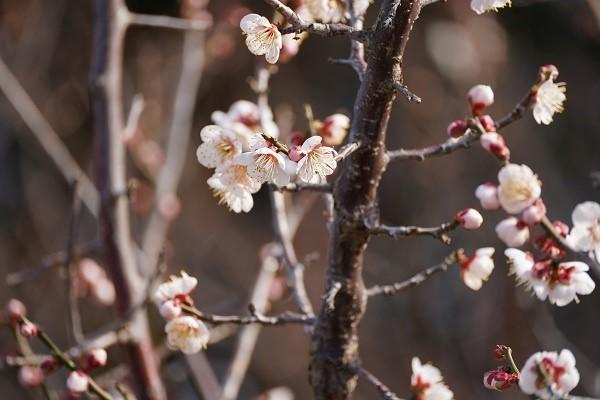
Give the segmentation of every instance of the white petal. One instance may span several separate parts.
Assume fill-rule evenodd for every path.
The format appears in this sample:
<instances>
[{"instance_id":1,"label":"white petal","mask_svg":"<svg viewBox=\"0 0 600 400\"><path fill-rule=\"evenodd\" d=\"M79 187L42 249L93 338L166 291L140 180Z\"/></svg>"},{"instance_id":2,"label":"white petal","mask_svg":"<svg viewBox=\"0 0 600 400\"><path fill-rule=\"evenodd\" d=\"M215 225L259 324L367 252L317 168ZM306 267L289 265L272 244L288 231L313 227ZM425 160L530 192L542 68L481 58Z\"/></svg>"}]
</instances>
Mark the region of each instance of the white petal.
<instances>
[{"instance_id":1,"label":"white petal","mask_svg":"<svg viewBox=\"0 0 600 400\"><path fill-rule=\"evenodd\" d=\"M248 14L243 17L240 22L240 27L244 32L249 33L255 33L266 28L270 28L272 23L266 18L257 14Z\"/></svg>"},{"instance_id":2,"label":"white petal","mask_svg":"<svg viewBox=\"0 0 600 400\"><path fill-rule=\"evenodd\" d=\"M592 201L588 201L579 204L576 206L572 214L573 225L584 224L589 225L600 219L600 204Z\"/></svg>"},{"instance_id":3,"label":"white petal","mask_svg":"<svg viewBox=\"0 0 600 400\"><path fill-rule=\"evenodd\" d=\"M322 141L322 137L320 136L312 136L307 139L304 142L301 147L301 151L306 154L307 154L311 151L316 147L320 145Z\"/></svg>"}]
</instances>

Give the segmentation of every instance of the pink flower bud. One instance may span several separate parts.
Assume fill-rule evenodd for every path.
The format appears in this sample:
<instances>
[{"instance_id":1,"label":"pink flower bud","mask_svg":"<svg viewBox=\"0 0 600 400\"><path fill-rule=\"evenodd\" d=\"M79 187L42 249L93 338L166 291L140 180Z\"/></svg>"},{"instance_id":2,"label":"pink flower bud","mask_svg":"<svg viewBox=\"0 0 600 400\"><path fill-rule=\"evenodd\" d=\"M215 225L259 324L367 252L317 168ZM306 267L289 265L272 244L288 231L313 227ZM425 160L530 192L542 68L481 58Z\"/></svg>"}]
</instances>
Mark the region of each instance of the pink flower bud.
<instances>
[{"instance_id":1,"label":"pink flower bud","mask_svg":"<svg viewBox=\"0 0 600 400\"><path fill-rule=\"evenodd\" d=\"M522 221L530 225L539 223L546 214L546 208L541 198L539 198L535 203L525 209L522 213L521 217Z\"/></svg>"},{"instance_id":2,"label":"pink flower bud","mask_svg":"<svg viewBox=\"0 0 600 400\"><path fill-rule=\"evenodd\" d=\"M302 151L301 152L301 147L297 145L293 145L295 146L290 147L288 156L291 161L298 162L304 155Z\"/></svg>"},{"instance_id":3,"label":"pink flower bud","mask_svg":"<svg viewBox=\"0 0 600 400\"><path fill-rule=\"evenodd\" d=\"M168 320L178 317L182 314L182 310L181 306L179 302L175 300L167 300L162 303L159 308L159 311L162 317Z\"/></svg>"},{"instance_id":4,"label":"pink flower bud","mask_svg":"<svg viewBox=\"0 0 600 400\"><path fill-rule=\"evenodd\" d=\"M500 207L497 190L497 186L492 183L486 183L477 187L475 192L475 196L480 200L482 208L488 210L494 210Z\"/></svg>"},{"instance_id":5,"label":"pink flower bud","mask_svg":"<svg viewBox=\"0 0 600 400\"><path fill-rule=\"evenodd\" d=\"M41 363L40 367L44 373L44 374L48 375L55 371L59 366L59 362L58 361L55 357L51 356L49 356Z\"/></svg>"},{"instance_id":6,"label":"pink flower bud","mask_svg":"<svg viewBox=\"0 0 600 400\"><path fill-rule=\"evenodd\" d=\"M23 321L20 325L19 327L19 331L22 336L26 338L30 338L34 337L38 335L39 331L38 327L33 323L29 321Z\"/></svg>"},{"instance_id":7,"label":"pink flower bud","mask_svg":"<svg viewBox=\"0 0 600 400\"><path fill-rule=\"evenodd\" d=\"M483 218L481 214L476 210L472 208L468 208L460 211L455 215L454 219L462 225L465 229L469 230L473 230L477 229L481 226L483 222Z\"/></svg>"},{"instance_id":8,"label":"pink flower bud","mask_svg":"<svg viewBox=\"0 0 600 400\"><path fill-rule=\"evenodd\" d=\"M6 313L9 319L14 322L20 320L27 315L27 311L26 307L20 300L14 299L10 299L6 306Z\"/></svg>"},{"instance_id":9,"label":"pink flower bud","mask_svg":"<svg viewBox=\"0 0 600 400\"><path fill-rule=\"evenodd\" d=\"M467 125L466 121L462 120L455 120L449 124L447 128L447 132L448 136L456 138L461 136L465 133L467 129Z\"/></svg>"},{"instance_id":10,"label":"pink flower bud","mask_svg":"<svg viewBox=\"0 0 600 400\"><path fill-rule=\"evenodd\" d=\"M494 100L494 94L490 86L480 84L473 87L469 90L467 97L473 113L473 115L480 115L485 108L493 104Z\"/></svg>"},{"instance_id":11,"label":"pink flower bud","mask_svg":"<svg viewBox=\"0 0 600 400\"><path fill-rule=\"evenodd\" d=\"M510 151L506 145L503 137L499 134L495 132L487 132L481 135L481 144L483 148L494 155L500 160L504 160L509 159Z\"/></svg>"},{"instance_id":12,"label":"pink flower bud","mask_svg":"<svg viewBox=\"0 0 600 400\"><path fill-rule=\"evenodd\" d=\"M508 247L519 247L525 244L530 239L530 232L528 226L514 217L508 217L500 222L495 229L498 236Z\"/></svg>"},{"instance_id":13,"label":"pink flower bud","mask_svg":"<svg viewBox=\"0 0 600 400\"><path fill-rule=\"evenodd\" d=\"M506 357L505 354L505 346L500 345L496 345L494 349L494 354L495 358L499 361L504 361Z\"/></svg>"},{"instance_id":14,"label":"pink flower bud","mask_svg":"<svg viewBox=\"0 0 600 400\"><path fill-rule=\"evenodd\" d=\"M70 392L77 393L82 393L87 391L89 383L89 379L87 375L81 371L74 371L69 374L66 383L67 388Z\"/></svg>"},{"instance_id":15,"label":"pink flower bud","mask_svg":"<svg viewBox=\"0 0 600 400\"><path fill-rule=\"evenodd\" d=\"M18 380L21 385L25 387L35 387L40 385L44 382L45 376L43 372L39 367L33 366L24 366L19 369Z\"/></svg>"},{"instance_id":16,"label":"pink flower bud","mask_svg":"<svg viewBox=\"0 0 600 400\"><path fill-rule=\"evenodd\" d=\"M104 305L111 305L115 302L116 294L115 289L113 284L110 280L106 278L102 278L94 283L90 288L93 298L101 304Z\"/></svg>"},{"instance_id":17,"label":"pink flower bud","mask_svg":"<svg viewBox=\"0 0 600 400\"><path fill-rule=\"evenodd\" d=\"M323 144L327 146L335 146L341 144L346 136L350 125L350 119L346 115L337 113L329 116L322 121L322 125L318 132L323 138Z\"/></svg>"},{"instance_id":18,"label":"pink flower bud","mask_svg":"<svg viewBox=\"0 0 600 400\"><path fill-rule=\"evenodd\" d=\"M496 132L496 127L495 122L491 116L489 115L483 115L478 117L478 119L482 126L486 132Z\"/></svg>"},{"instance_id":19,"label":"pink flower bud","mask_svg":"<svg viewBox=\"0 0 600 400\"><path fill-rule=\"evenodd\" d=\"M292 131L290 138L290 142L292 146L301 146L304 142L306 139L306 135L304 132L300 131L294 131L293 133Z\"/></svg>"},{"instance_id":20,"label":"pink flower bud","mask_svg":"<svg viewBox=\"0 0 600 400\"><path fill-rule=\"evenodd\" d=\"M484 374L483 382L485 387L492 390L502 391L512 386L516 382L518 381L518 377L514 374L506 371L501 368L495 370L489 371Z\"/></svg>"},{"instance_id":21,"label":"pink flower bud","mask_svg":"<svg viewBox=\"0 0 600 400\"><path fill-rule=\"evenodd\" d=\"M550 64L546 64L546 65L541 66L539 71L542 80L549 80L547 79L555 80L557 79L559 75L559 71L557 67L554 65Z\"/></svg>"},{"instance_id":22,"label":"pink flower bud","mask_svg":"<svg viewBox=\"0 0 600 400\"><path fill-rule=\"evenodd\" d=\"M98 348L100 349L95 349L90 351L85 357L85 362L86 370L91 370L96 369L102 367L106 365L108 356L106 350L102 348Z\"/></svg>"}]
</instances>

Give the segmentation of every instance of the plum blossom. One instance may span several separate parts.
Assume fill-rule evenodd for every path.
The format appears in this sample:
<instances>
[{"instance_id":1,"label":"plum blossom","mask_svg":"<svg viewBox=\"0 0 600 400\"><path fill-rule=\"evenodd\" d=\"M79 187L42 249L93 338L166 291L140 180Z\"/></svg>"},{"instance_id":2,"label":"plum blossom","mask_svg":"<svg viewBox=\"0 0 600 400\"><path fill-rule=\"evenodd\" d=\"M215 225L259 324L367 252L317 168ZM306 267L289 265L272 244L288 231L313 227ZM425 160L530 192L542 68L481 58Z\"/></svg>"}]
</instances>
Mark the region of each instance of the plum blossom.
<instances>
[{"instance_id":1,"label":"plum blossom","mask_svg":"<svg viewBox=\"0 0 600 400\"><path fill-rule=\"evenodd\" d=\"M600 263L600 204L590 201L578 204L575 208L572 214L573 228L567 239L567 240L575 250L580 251L590 252L595 259Z\"/></svg>"},{"instance_id":2,"label":"plum blossom","mask_svg":"<svg viewBox=\"0 0 600 400\"><path fill-rule=\"evenodd\" d=\"M102 367L106 365L108 359L108 355L106 350L102 348L97 348L90 351L86 354L85 361L86 368L89 370L98 368Z\"/></svg>"},{"instance_id":3,"label":"plum blossom","mask_svg":"<svg viewBox=\"0 0 600 400\"><path fill-rule=\"evenodd\" d=\"M257 55L265 55L266 61L274 65L278 60L280 51L282 47L282 36L277 27L266 18L257 14L248 14L241 19L240 23L240 27L246 36L245 43L251 53Z\"/></svg>"},{"instance_id":4,"label":"plum blossom","mask_svg":"<svg viewBox=\"0 0 600 400\"><path fill-rule=\"evenodd\" d=\"M455 120L450 123L447 128L447 133L449 137L457 138L461 136L466 132L467 128L467 124L465 120Z\"/></svg>"},{"instance_id":5,"label":"plum blossom","mask_svg":"<svg viewBox=\"0 0 600 400\"><path fill-rule=\"evenodd\" d=\"M322 140L322 136L312 136L305 141L301 147L301 152L305 155L298 161L297 168L297 174L301 181L308 182L320 182L324 180L326 176L331 175L337 166L335 158L337 153L333 148L321 145Z\"/></svg>"},{"instance_id":6,"label":"plum blossom","mask_svg":"<svg viewBox=\"0 0 600 400\"><path fill-rule=\"evenodd\" d=\"M475 192L475 196L480 200L481 205L483 209L492 210L498 209L500 207L500 203L498 198L497 187L494 183L486 183L478 186Z\"/></svg>"},{"instance_id":7,"label":"plum blossom","mask_svg":"<svg viewBox=\"0 0 600 400\"><path fill-rule=\"evenodd\" d=\"M208 168L215 168L231 161L236 156L242 152L242 144L233 132L225 129L216 125L208 125L201 130L200 135L203 142L198 148L196 153L199 163Z\"/></svg>"},{"instance_id":8,"label":"plum blossom","mask_svg":"<svg viewBox=\"0 0 600 400\"><path fill-rule=\"evenodd\" d=\"M197 279L189 275L185 272L181 270L180 276L171 276L169 280L159 285L155 292L154 297L156 301L161 303L170 300L183 298L189 295L197 285Z\"/></svg>"},{"instance_id":9,"label":"plum blossom","mask_svg":"<svg viewBox=\"0 0 600 400\"><path fill-rule=\"evenodd\" d=\"M323 121L318 123L317 129L318 133L323 139L323 143L326 145L333 146L340 145L343 141L347 134L350 126L350 121L349 117L343 114L337 113L326 117Z\"/></svg>"},{"instance_id":10,"label":"plum blossom","mask_svg":"<svg viewBox=\"0 0 600 400\"><path fill-rule=\"evenodd\" d=\"M511 372L508 368L504 367L500 367L495 370L489 371L484 374L483 382L484 386L488 389L499 391L505 390L509 388L515 383L519 380L518 374Z\"/></svg>"},{"instance_id":11,"label":"plum blossom","mask_svg":"<svg viewBox=\"0 0 600 400\"><path fill-rule=\"evenodd\" d=\"M166 324L165 329L167 336L167 343L168 347L175 350L179 350L186 354L194 354L207 346L209 338L209 330L203 322L192 316L181 316L171 320Z\"/></svg>"},{"instance_id":12,"label":"plum blossom","mask_svg":"<svg viewBox=\"0 0 600 400\"><path fill-rule=\"evenodd\" d=\"M494 100L494 95L493 91L490 86L480 84L471 88L468 93L467 96L468 101L471 106L474 115L480 115L485 108L493 104Z\"/></svg>"},{"instance_id":13,"label":"plum blossom","mask_svg":"<svg viewBox=\"0 0 600 400\"><path fill-rule=\"evenodd\" d=\"M41 368L37 366L23 366L19 369L18 376L18 380L21 385L25 387L35 387L41 385L45 379L45 375Z\"/></svg>"},{"instance_id":14,"label":"plum blossom","mask_svg":"<svg viewBox=\"0 0 600 400\"><path fill-rule=\"evenodd\" d=\"M525 244L530 239L530 230L526 224L514 217L508 217L498 223L495 230L499 238L509 247L519 247Z\"/></svg>"},{"instance_id":15,"label":"plum blossom","mask_svg":"<svg viewBox=\"0 0 600 400\"><path fill-rule=\"evenodd\" d=\"M216 111L211 114L211 118L214 123L219 126L234 133L243 146L243 151L247 151L254 145L257 138L256 133L261 131L273 137L277 137L279 133L278 128L274 121L270 110L265 110L262 116L256 104L246 100L238 100L231 105L228 112Z\"/></svg>"},{"instance_id":16,"label":"plum blossom","mask_svg":"<svg viewBox=\"0 0 600 400\"><path fill-rule=\"evenodd\" d=\"M461 271L461 277L466 285L473 290L479 290L482 286L483 282L488 279L494 268L494 264L492 256L496 250L492 247L479 248L469 257L464 256L463 260L459 260Z\"/></svg>"},{"instance_id":17,"label":"plum blossom","mask_svg":"<svg viewBox=\"0 0 600 400\"><path fill-rule=\"evenodd\" d=\"M499 181L498 194L499 201L502 207L510 214L516 214L521 212L536 201L541 196L541 185L538 178L528 166L515 164L508 164L499 171L498 178Z\"/></svg>"},{"instance_id":18,"label":"plum blossom","mask_svg":"<svg viewBox=\"0 0 600 400\"><path fill-rule=\"evenodd\" d=\"M83 393L87 391L89 384L89 378L84 372L80 371L74 371L69 374L66 382L66 386L69 391L73 393Z\"/></svg>"},{"instance_id":19,"label":"plum blossom","mask_svg":"<svg viewBox=\"0 0 600 400\"><path fill-rule=\"evenodd\" d=\"M524 210L521 215L521 220L527 224L531 225L539 223L546 214L547 210L545 204L540 197L536 202L531 205Z\"/></svg>"},{"instance_id":20,"label":"plum blossom","mask_svg":"<svg viewBox=\"0 0 600 400\"><path fill-rule=\"evenodd\" d=\"M503 136L502 136L496 132L486 132L481 135L480 142L483 148L501 160L507 160L510 155L510 150L506 145Z\"/></svg>"},{"instance_id":21,"label":"plum blossom","mask_svg":"<svg viewBox=\"0 0 600 400\"><path fill-rule=\"evenodd\" d=\"M574 300L578 302L578 295L586 295L592 293L595 288L595 284L588 274L589 267L584 263L575 261L558 263L558 265L549 259L536 262L530 253L526 253L518 249L510 248L504 252L510 262L511 273L515 275L518 282L524 284L527 289L532 289L538 298L543 301L547 299L552 303L560 307L569 304Z\"/></svg>"},{"instance_id":22,"label":"plum blossom","mask_svg":"<svg viewBox=\"0 0 600 400\"><path fill-rule=\"evenodd\" d=\"M566 84L563 82L556 84L551 76L537 88L533 105L533 114L535 121L539 124L549 125L553 120L554 113L561 113L564 109L563 104L566 99Z\"/></svg>"},{"instance_id":23,"label":"plum blossom","mask_svg":"<svg viewBox=\"0 0 600 400\"><path fill-rule=\"evenodd\" d=\"M247 170L250 177L260 184L267 182L271 182L280 187L284 186L288 184L292 175L296 173L297 164L289 159L285 154L278 152L269 146L262 147L265 143L261 143L256 145L254 150L240 154L235 158L235 163L247 166Z\"/></svg>"},{"instance_id":24,"label":"plum blossom","mask_svg":"<svg viewBox=\"0 0 600 400\"><path fill-rule=\"evenodd\" d=\"M431 364L422 364L419 358L415 357L412 360L412 364L411 389L418 400L452 400L454 396L452 391L444 384L440 370Z\"/></svg>"},{"instance_id":25,"label":"plum blossom","mask_svg":"<svg viewBox=\"0 0 600 400\"><path fill-rule=\"evenodd\" d=\"M488 11L497 11L497 9L512 5L510 0L471 0L471 7L473 11L480 15Z\"/></svg>"},{"instance_id":26,"label":"plum blossom","mask_svg":"<svg viewBox=\"0 0 600 400\"><path fill-rule=\"evenodd\" d=\"M245 212L249 212L252 208L254 204L252 194L257 192L262 185L249 175L247 166L234 163L222 168L217 169L214 175L207 180L208 185L212 189L215 196L219 198L219 203L224 204L232 211L236 213Z\"/></svg>"},{"instance_id":27,"label":"plum blossom","mask_svg":"<svg viewBox=\"0 0 600 400\"><path fill-rule=\"evenodd\" d=\"M527 360L521 371L519 382L519 386L523 393L536 396L541 399L553 399L567 396L577 385L580 378L579 373L575 366L576 362L571 350L563 349L560 353L543 351L535 353Z\"/></svg>"}]
</instances>

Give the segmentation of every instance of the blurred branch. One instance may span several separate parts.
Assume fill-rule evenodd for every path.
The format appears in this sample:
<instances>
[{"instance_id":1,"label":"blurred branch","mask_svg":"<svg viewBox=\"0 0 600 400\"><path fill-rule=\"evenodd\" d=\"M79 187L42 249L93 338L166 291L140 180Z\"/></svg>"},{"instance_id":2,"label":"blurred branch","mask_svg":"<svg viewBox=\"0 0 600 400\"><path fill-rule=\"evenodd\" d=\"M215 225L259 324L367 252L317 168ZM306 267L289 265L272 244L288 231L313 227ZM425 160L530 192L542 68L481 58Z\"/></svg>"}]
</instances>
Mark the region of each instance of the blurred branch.
<instances>
[{"instance_id":1,"label":"blurred branch","mask_svg":"<svg viewBox=\"0 0 600 400\"><path fill-rule=\"evenodd\" d=\"M444 260L444 261L423 271L404 281L388 285L376 285L369 288L365 291L368 297L382 295L391 296L411 288L419 285L424 282L432 276L438 273L447 271L449 267L457 263L459 255L463 253L464 249L458 249L449 254Z\"/></svg>"},{"instance_id":2,"label":"blurred branch","mask_svg":"<svg viewBox=\"0 0 600 400\"><path fill-rule=\"evenodd\" d=\"M36 138L44 150L48 154L68 183L79 182L79 192L83 202L93 216L98 216L99 198L98 192L90 180L79 166L57 134L9 69L2 59L0 59L0 88Z\"/></svg>"},{"instance_id":3,"label":"blurred branch","mask_svg":"<svg viewBox=\"0 0 600 400\"><path fill-rule=\"evenodd\" d=\"M402 400L384 384L376 377L371 373L365 369L361 367L355 368L355 373L362 379L366 382L374 386L384 400Z\"/></svg>"},{"instance_id":4,"label":"blurred branch","mask_svg":"<svg viewBox=\"0 0 600 400\"><path fill-rule=\"evenodd\" d=\"M195 20L183 19L169 16L159 15L155 15L135 13L128 11L128 20L129 24L134 25L152 27L174 29L181 30L202 31L206 31L211 26L211 22L208 20Z\"/></svg>"},{"instance_id":5,"label":"blurred branch","mask_svg":"<svg viewBox=\"0 0 600 400\"><path fill-rule=\"evenodd\" d=\"M145 276L152 275L156 268L158 257L163 248L169 226L172 218L168 218L161 210L161 203L170 195L177 201L176 192L183 170L189 146L189 140L193 123L193 115L196 103L197 93L205 63L205 34L201 32L187 32L184 38L181 73L175 95L170 126L167 140L165 165L160 170L157 180L155 202L142 242L143 255L145 263L143 271Z\"/></svg>"},{"instance_id":6,"label":"blurred branch","mask_svg":"<svg viewBox=\"0 0 600 400\"><path fill-rule=\"evenodd\" d=\"M279 188L275 187L276 190L286 191L293 192L308 191L323 192L327 193L332 191L332 185L328 183L317 183L319 184L298 182L296 183L290 183L283 187Z\"/></svg>"}]
</instances>

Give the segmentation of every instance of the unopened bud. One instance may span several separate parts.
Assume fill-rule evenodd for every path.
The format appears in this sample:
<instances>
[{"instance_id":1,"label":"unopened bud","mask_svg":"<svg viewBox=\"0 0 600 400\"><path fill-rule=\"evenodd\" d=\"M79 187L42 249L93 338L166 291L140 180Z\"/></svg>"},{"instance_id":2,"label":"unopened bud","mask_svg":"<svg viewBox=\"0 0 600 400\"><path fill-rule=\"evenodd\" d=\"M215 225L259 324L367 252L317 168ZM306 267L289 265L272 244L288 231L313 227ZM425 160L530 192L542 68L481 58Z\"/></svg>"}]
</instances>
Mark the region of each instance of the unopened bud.
<instances>
[{"instance_id":1,"label":"unopened bud","mask_svg":"<svg viewBox=\"0 0 600 400\"><path fill-rule=\"evenodd\" d=\"M100 349L95 349L90 351L85 357L85 362L86 370L91 370L102 367L106 365L108 356L106 350L102 348L98 348Z\"/></svg>"},{"instance_id":2,"label":"unopened bud","mask_svg":"<svg viewBox=\"0 0 600 400\"><path fill-rule=\"evenodd\" d=\"M528 207L522 212L521 219L526 223L530 225L536 224L540 222L546 214L546 208L544 203L541 198L533 204Z\"/></svg>"},{"instance_id":3,"label":"unopened bud","mask_svg":"<svg viewBox=\"0 0 600 400\"><path fill-rule=\"evenodd\" d=\"M38 335L39 331L38 327L33 323L29 321L23 321L20 325L19 327L19 331L22 336L26 338L30 338L34 337Z\"/></svg>"},{"instance_id":4,"label":"unopened bud","mask_svg":"<svg viewBox=\"0 0 600 400\"><path fill-rule=\"evenodd\" d=\"M162 317L168 320L178 317L182 314L182 309L180 303L174 300L167 300L160 305L159 310Z\"/></svg>"},{"instance_id":5,"label":"unopened bud","mask_svg":"<svg viewBox=\"0 0 600 400\"><path fill-rule=\"evenodd\" d=\"M529 240L530 234L529 228L526 224L514 217L508 217L500 222L495 229L498 236L508 247L519 247L525 244Z\"/></svg>"},{"instance_id":6,"label":"unopened bud","mask_svg":"<svg viewBox=\"0 0 600 400\"><path fill-rule=\"evenodd\" d=\"M467 124L466 121L462 120L455 120L449 124L447 128L447 132L448 136L455 138L462 136L466 132L467 128Z\"/></svg>"},{"instance_id":7,"label":"unopened bud","mask_svg":"<svg viewBox=\"0 0 600 400\"><path fill-rule=\"evenodd\" d=\"M44 374L48 375L55 371L59 366L59 362L54 356L50 356L44 360L40 365L40 367L44 373Z\"/></svg>"},{"instance_id":8,"label":"unopened bud","mask_svg":"<svg viewBox=\"0 0 600 400\"><path fill-rule=\"evenodd\" d=\"M500 207L497 190L497 186L492 183L486 183L478 186L475 192L475 196L480 200L482 208L488 210L494 210Z\"/></svg>"},{"instance_id":9,"label":"unopened bud","mask_svg":"<svg viewBox=\"0 0 600 400\"><path fill-rule=\"evenodd\" d=\"M478 117L478 119L482 126L486 132L496 132L496 126L495 122L491 116L489 115L483 115Z\"/></svg>"},{"instance_id":10,"label":"unopened bud","mask_svg":"<svg viewBox=\"0 0 600 400\"><path fill-rule=\"evenodd\" d=\"M350 118L344 114L336 113L325 118L323 121L318 133L323 137L323 144L329 146L335 146L341 144L346 136L350 125Z\"/></svg>"},{"instance_id":11,"label":"unopened bud","mask_svg":"<svg viewBox=\"0 0 600 400\"><path fill-rule=\"evenodd\" d=\"M486 132L481 135L481 144L483 148L501 160L507 160L510 155L510 151L506 145L504 139L501 135L496 132Z\"/></svg>"},{"instance_id":12,"label":"unopened bud","mask_svg":"<svg viewBox=\"0 0 600 400\"><path fill-rule=\"evenodd\" d=\"M559 72L558 68L554 65L550 64L546 64L546 65L541 66L539 71L540 75L540 79L544 81L550 79L555 80L559 77Z\"/></svg>"},{"instance_id":13,"label":"unopened bud","mask_svg":"<svg viewBox=\"0 0 600 400\"><path fill-rule=\"evenodd\" d=\"M9 319L14 322L20 320L26 316L27 312L26 306L19 300L15 299L10 299L6 306L6 313Z\"/></svg>"},{"instance_id":14,"label":"unopened bud","mask_svg":"<svg viewBox=\"0 0 600 400\"><path fill-rule=\"evenodd\" d=\"M518 381L518 377L515 374L508 372L501 368L486 372L483 379L484 386L488 389L502 391L512 386L516 382Z\"/></svg>"},{"instance_id":15,"label":"unopened bud","mask_svg":"<svg viewBox=\"0 0 600 400\"><path fill-rule=\"evenodd\" d=\"M89 384L89 378L84 372L80 371L74 371L69 374L66 383L67 388L70 392L77 393L82 393L87 391Z\"/></svg>"},{"instance_id":16,"label":"unopened bud","mask_svg":"<svg viewBox=\"0 0 600 400\"><path fill-rule=\"evenodd\" d=\"M482 111L487 107L494 103L494 95L493 91L490 86L480 84L473 87L469 90L467 97L473 113L473 115L481 115Z\"/></svg>"},{"instance_id":17,"label":"unopened bud","mask_svg":"<svg viewBox=\"0 0 600 400\"><path fill-rule=\"evenodd\" d=\"M18 380L21 385L25 387L35 387L40 385L44 382L45 376L43 372L39 367L33 366L24 366L19 369Z\"/></svg>"},{"instance_id":18,"label":"unopened bud","mask_svg":"<svg viewBox=\"0 0 600 400\"><path fill-rule=\"evenodd\" d=\"M288 156L291 161L298 162L304 155L301 150L301 147L297 145L292 145L294 146L290 147Z\"/></svg>"},{"instance_id":19,"label":"unopened bud","mask_svg":"<svg viewBox=\"0 0 600 400\"><path fill-rule=\"evenodd\" d=\"M483 222L483 218L481 214L476 210L472 208L468 208L460 211L455 215L455 220L461 224L465 229L469 230L473 230L477 229L481 226Z\"/></svg>"}]
</instances>

